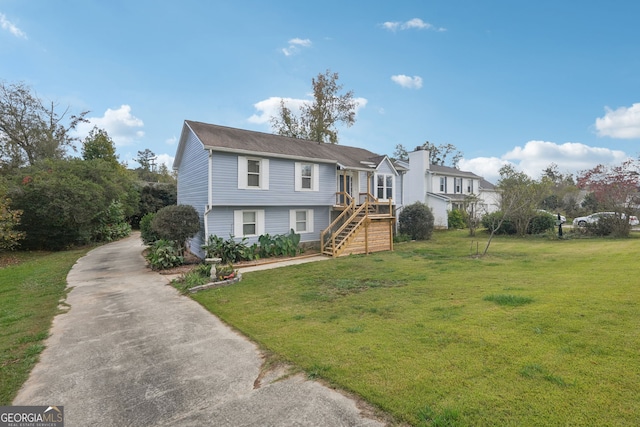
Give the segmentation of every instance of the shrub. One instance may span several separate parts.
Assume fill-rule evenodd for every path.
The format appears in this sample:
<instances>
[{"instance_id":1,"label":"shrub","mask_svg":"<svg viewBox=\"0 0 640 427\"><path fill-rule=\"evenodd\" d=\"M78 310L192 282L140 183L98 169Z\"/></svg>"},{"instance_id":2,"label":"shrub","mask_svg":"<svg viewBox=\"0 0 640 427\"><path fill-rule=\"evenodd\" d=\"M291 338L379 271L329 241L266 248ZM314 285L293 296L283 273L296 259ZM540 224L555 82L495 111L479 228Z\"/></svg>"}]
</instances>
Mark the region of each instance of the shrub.
<instances>
[{"instance_id":1,"label":"shrub","mask_svg":"<svg viewBox=\"0 0 640 427\"><path fill-rule=\"evenodd\" d=\"M586 233L593 236L601 236L599 237L614 235L615 231L618 229L617 224L620 219L612 215L610 216L602 216L596 221L592 223L587 223L585 227ZM618 237L625 237L623 236L615 236Z\"/></svg>"},{"instance_id":2,"label":"shrub","mask_svg":"<svg viewBox=\"0 0 640 427\"><path fill-rule=\"evenodd\" d=\"M17 229L27 234L21 244L24 249L41 249L60 250L78 244L85 244L103 235L119 234L126 231L121 222L113 231L105 229L104 219L113 212L113 207L128 215L135 209L135 201L138 197L132 181L122 166L99 159L90 160L71 159L67 160L45 160L23 169L15 175L13 184L8 194L11 198L11 209L24 211ZM113 206L114 200L121 204L117 207Z\"/></svg>"},{"instance_id":3,"label":"shrub","mask_svg":"<svg viewBox=\"0 0 640 427\"><path fill-rule=\"evenodd\" d=\"M17 246L19 241L24 237L24 232L20 232L15 229L20 223L20 216L22 215L22 211L18 210L12 210L9 208L10 202L9 198L0 197L0 252L6 250L12 250Z\"/></svg>"},{"instance_id":4,"label":"shrub","mask_svg":"<svg viewBox=\"0 0 640 427\"><path fill-rule=\"evenodd\" d=\"M140 220L139 227L140 225L141 238L143 242L147 245L151 244L156 241L159 240L159 236L154 232L151 226L152 221L155 216L155 213L146 213Z\"/></svg>"},{"instance_id":5,"label":"shrub","mask_svg":"<svg viewBox=\"0 0 640 427\"><path fill-rule=\"evenodd\" d=\"M199 231L200 227L200 223L199 214L193 206L187 205L175 205L162 208L155 215L151 223L152 230L159 238L173 241L182 255L184 249L186 240Z\"/></svg>"},{"instance_id":6,"label":"shrub","mask_svg":"<svg viewBox=\"0 0 640 427\"><path fill-rule=\"evenodd\" d=\"M541 234L545 232L554 228L556 224L556 217L551 214L543 212L538 212L534 218L530 222L527 231L528 234Z\"/></svg>"},{"instance_id":7,"label":"shrub","mask_svg":"<svg viewBox=\"0 0 640 427\"><path fill-rule=\"evenodd\" d=\"M221 258L223 264L233 263L244 260L251 260L256 258L257 245L248 246L244 237L238 242L232 236L227 240L224 239L215 235L210 235L206 244L201 247L205 250L206 258Z\"/></svg>"},{"instance_id":8,"label":"shrub","mask_svg":"<svg viewBox=\"0 0 640 427\"><path fill-rule=\"evenodd\" d=\"M430 238L434 227L434 217L432 211L427 205L420 202L417 202L405 207L401 212L399 216L399 233L409 235L414 240L426 240Z\"/></svg>"},{"instance_id":9,"label":"shrub","mask_svg":"<svg viewBox=\"0 0 640 427\"><path fill-rule=\"evenodd\" d=\"M464 229L466 226L468 214L466 212L459 210L452 210L448 212L448 229Z\"/></svg>"},{"instance_id":10,"label":"shrub","mask_svg":"<svg viewBox=\"0 0 640 427\"><path fill-rule=\"evenodd\" d=\"M146 257L153 270L162 270L175 267L183 264L184 260L179 251L171 240L162 239L156 241L151 247Z\"/></svg>"},{"instance_id":11,"label":"shrub","mask_svg":"<svg viewBox=\"0 0 640 427\"><path fill-rule=\"evenodd\" d=\"M300 235L295 233L295 232L292 228L290 233L286 235L284 234L271 236L267 233L258 237L259 245L258 252L261 257L286 256L296 256L299 252Z\"/></svg>"},{"instance_id":12,"label":"shrub","mask_svg":"<svg viewBox=\"0 0 640 427\"><path fill-rule=\"evenodd\" d=\"M140 195L138 206L138 212L132 215L129 219L133 228L141 227L140 222L145 215L151 213L155 213L164 207L177 204L177 189L175 183L151 182L138 183Z\"/></svg>"},{"instance_id":13,"label":"shrub","mask_svg":"<svg viewBox=\"0 0 640 427\"><path fill-rule=\"evenodd\" d=\"M497 212L490 213L483 216L481 222L483 227L487 229L492 230L499 222L503 215L501 211L495 211ZM505 218L501 225L495 232L495 234L499 234L514 235L517 231L515 226L512 221L507 218Z\"/></svg>"},{"instance_id":14,"label":"shrub","mask_svg":"<svg viewBox=\"0 0 640 427\"><path fill-rule=\"evenodd\" d=\"M122 204L118 201L112 201L108 208L100 215L99 222L99 226L94 231L94 240L98 242L110 242L127 236L131 233L131 228L130 224L126 222Z\"/></svg>"}]
</instances>

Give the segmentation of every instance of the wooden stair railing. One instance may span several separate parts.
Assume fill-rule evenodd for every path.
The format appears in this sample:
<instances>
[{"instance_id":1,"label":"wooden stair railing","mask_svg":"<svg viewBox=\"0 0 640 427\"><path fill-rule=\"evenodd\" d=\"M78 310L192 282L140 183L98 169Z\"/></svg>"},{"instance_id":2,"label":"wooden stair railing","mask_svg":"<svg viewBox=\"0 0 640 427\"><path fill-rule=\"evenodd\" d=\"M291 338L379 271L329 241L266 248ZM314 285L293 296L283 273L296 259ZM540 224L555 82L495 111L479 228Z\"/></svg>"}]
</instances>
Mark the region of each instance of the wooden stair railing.
<instances>
[{"instance_id":1,"label":"wooden stair railing","mask_svg":"<svg viewBox=\"0 0 640 427\"><path fill-rule=\"evenodd\" d=\"M359 193L360 198L363 199L363 203L359 205L356 204L356 200L345 192L336 193L337 199L342 196L344 200L349 202L340 214L321 234L321 253L335 257L339 256L348 246L351 239L362 225L368 222L374 217L391 217L393 213L391 200L388 201L388 212L381 212L381 207L387 205L387 203L381 203L371 193Z\"/></svg>"},{"instance_id":2,"label":"wooden stair railing","mask_svg":"<svg viewBox=\"0 0 640 427\"><path fill-rule=\"evenodd\" d=\"M331 232L331 226L322 232L321 237L322 253L333 256L338 256L347 246L349 240L359 228L368 218L368 203L365 203L357 207L349 217L333 232ZM338 225L338 217L331 225Z\"/></svg>"}]
</instances>

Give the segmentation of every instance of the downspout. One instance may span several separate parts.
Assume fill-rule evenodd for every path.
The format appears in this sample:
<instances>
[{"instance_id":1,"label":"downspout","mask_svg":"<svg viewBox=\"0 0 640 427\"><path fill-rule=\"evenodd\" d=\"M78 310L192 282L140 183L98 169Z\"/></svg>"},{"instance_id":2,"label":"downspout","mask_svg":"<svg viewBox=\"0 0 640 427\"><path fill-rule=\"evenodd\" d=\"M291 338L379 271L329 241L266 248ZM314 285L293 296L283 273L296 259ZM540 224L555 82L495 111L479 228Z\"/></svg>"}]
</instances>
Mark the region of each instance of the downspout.
<instances>
[{"instance_id":1,"label":"downspout","mask_svg":"<svg viewBox=\"0 0 640 427\"><path fill-rule=\"evenodd\" d=\"M213 150L209 150L208 161L208 175L207 188L208 200L205 209L203 217L205 234L203 243L206 244L209 236L208 223L208 215L212 209L213 190L212 185L213 163Z\"/></svg>"}]
</instances>

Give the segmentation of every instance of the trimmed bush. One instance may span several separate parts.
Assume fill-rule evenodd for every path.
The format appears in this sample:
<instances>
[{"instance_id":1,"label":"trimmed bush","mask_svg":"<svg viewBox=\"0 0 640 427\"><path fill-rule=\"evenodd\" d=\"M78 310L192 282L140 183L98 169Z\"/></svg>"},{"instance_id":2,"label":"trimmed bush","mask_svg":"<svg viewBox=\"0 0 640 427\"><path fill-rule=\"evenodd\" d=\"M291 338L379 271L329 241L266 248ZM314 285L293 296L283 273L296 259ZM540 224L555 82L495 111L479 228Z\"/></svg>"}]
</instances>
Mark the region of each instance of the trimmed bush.
<instances>
[{"instance_id":1,"label":"trimmed bush","mask_svg":"<svg viewBox=\"0 0 640 427\"><path fill-rule=\"evenodd\" d=\"M173 241L182 255L184 249L186 240L196 234L200 228L199 214L193 206L187 205L174 205L165 207L159 210L151 222L151 229L159 238Z\"/></svg>"},{"instance_id":2,"label":"trimmed bush","mask_svg":"<svg viewBox=\"0 0 640 427\"><path fill-rule=\"evenodd\" d=\"M430 207L420 202L417 202L405 207L401 212L399 216L399 225L398 232L401 234L407 234L414 240L427 240L431 237L434 227L434 217Z\"/></svg>"}]
</instances>

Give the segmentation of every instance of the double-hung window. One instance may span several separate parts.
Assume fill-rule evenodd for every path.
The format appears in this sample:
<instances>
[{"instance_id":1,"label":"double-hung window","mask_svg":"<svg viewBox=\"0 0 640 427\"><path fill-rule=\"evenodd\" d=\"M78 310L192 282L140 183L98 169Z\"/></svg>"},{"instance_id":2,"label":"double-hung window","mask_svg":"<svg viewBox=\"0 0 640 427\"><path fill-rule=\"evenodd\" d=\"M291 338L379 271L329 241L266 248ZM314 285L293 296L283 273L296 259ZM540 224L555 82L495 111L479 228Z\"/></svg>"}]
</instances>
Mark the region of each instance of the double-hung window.
<instances>
[{"instance_id":1,"label":"double-hung window","mask_svg":"<svg viewBox=\"0 0 640 427\"><path fill-rule=\"evenodd\" d=\"M376 180L376 188L377 190L376 197L381 200L388 200L393 198L393 188L394 176L390 174L378 174Z\"/></svg>"},{"instance_id":2,"label":"double-hung window","mask_svg":"<svg viewBox=\"0 0 640 427\"><path fill-rule=\"evenodd\" d=\"M247 187L255 187L260 188L260 177L261 161L253 159L247 159Z\"/></svg>"},{"instance_id":3,"label":"double-hung window","mask_svg":"<svg viewBox=\"0 0 640 427\"><path fill-rule=\"evenodd\" d=\"M299 209L291 209L290 212L290 229L292 229L297 233L309 233L313 232L313 210Z\"/></svg>"},{"instance_id":4,"label":"double-hung window","mask_svg":"<svg viewBox=\"0 0 640 427\"><path fill-rule=\"evenodd\" d=\"M295 162L295 191L319 191L319 165L317 164Z\"/></svg>"},{"instance_id":5,"label":"double-hung window","mask_svg":"<svg viewBox=\"0 0 640 427\"><path fill-rule=\"evenodd\" d=\"M440 177L440 191L441 193L445 193L447 192L446 177Z\"/></svg>"},{"instance_id":6,"label":"double-hung window","mask_svg":"<svg viewBox=\"0 0 640 427\"><path fill-rule=\"evenodd\" d=\"M269 160L261 158L254 158L242 156L238 156L238 189L256 189L265 190L269 188Z\"/></svg>"},{"instance_id":7,"label":"double-hung window","mask_svg":"<svg viewBox=\"0 0 640 427\"><path fill-rule=\"evenodd\" d=\"M236 210L234 213L234 237L241 237L258 236L264 234L264 210Z\"/></svg>"},{"instance_id":8,"label":"double-hung window","mask_svg":"<svg viewBox=\"0 0 640 427\"><path fill-rule=\"evenodd\" d=\"M462 193L462 178L455 178L455 193Z\"/></svg>"},{"instance_id":9,"label":"double-hung window","mask_svg":"<svg viewBox=\"0 0 640 427\"><path fill-rule=\"evenodd\" d=\"M473 180L469 178L467 188L467 193L472 193L474 192L473 185Z\"/></svg>"}]
</instances>

